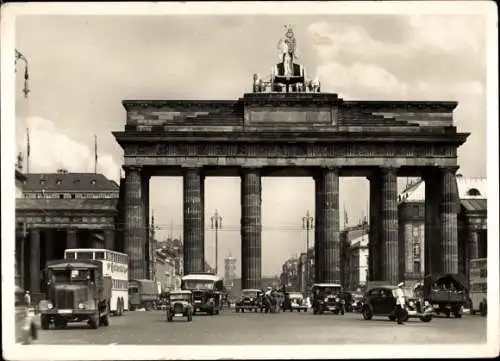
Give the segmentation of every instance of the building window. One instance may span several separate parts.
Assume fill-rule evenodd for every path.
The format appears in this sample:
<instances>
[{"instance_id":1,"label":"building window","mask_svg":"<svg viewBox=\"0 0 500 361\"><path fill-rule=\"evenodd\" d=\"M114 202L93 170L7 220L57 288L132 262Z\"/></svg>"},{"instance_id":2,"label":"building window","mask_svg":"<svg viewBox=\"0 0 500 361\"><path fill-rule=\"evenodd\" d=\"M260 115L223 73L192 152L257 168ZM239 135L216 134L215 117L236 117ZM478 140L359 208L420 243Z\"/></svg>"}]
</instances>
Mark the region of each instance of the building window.
<instances>
[{"instance_id":1,"label":"building window","mask_svg":"<svg viewBox=\"0 0 500 361\"><path fill-rule=\"evenodd\" d=\"M46 184L46 180L45 179L41 179L40 182L41 185L45 185Z\"/></svg>"},{"instance_id":2,"label":"building window","mask_svg":"<svg viewBox=\"0 0 500 361\"><path fill-rule=\"evenodd\" d=\"M75 199L76 197L76 196L73 192L71 195L71 199Z\"/></svg>"},{"instance_id":3,"label":"building window","mask_svg":"<svg viewBox=\"0 0 500 361\"><path fill-rule=\"evenodd\" d=\"M59 198L62 199L64 198L64 195L63 194L59 194Z\"/></svg>"},{"instance_id":4,"label":"building window","mask_svg":"<svg viewBox=\"0 0 500 361\"><path fill-rule=\"evenodd\" d=\"M467 191L467 195L472 196L480 196L481 194L478 189L474 188L472 188Z\"/></svg>"},{"instance_id":5,"label":"building window","mask_svg":"<svg viewBox=\"0 0 500 361\"><path fill-rule=\"evenodd\" d=\"M62 181L61 179L57 179L56 182L57 185L61 185Z\"/></svg>"}]
</instances>

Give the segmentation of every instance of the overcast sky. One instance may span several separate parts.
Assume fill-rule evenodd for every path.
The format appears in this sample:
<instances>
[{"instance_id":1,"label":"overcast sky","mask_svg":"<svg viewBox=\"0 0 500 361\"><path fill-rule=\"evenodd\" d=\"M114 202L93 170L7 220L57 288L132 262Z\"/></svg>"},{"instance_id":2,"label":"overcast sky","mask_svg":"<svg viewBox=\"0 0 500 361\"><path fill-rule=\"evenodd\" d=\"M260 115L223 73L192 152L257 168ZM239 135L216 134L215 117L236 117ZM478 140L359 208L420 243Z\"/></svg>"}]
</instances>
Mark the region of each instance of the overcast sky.
<instances>
[{"instance_id":1,"label":"overcast sky","mask_svg":"<svg viewBox=\"0 0 500 361\"><path fill-rule=\"evenodd\" d=\"M99 138L99 171L116 181L124 154L110 132L123 129L125 117L121 99L235 99L251 89L251 78L254 71L266 76L277 59L276 44L284 34L283 24L294 24L301 62L311 77L318 75L322 83L322 91L338 93L343 99L454 100L459 102L455 117L458 130L473 133L459 152L460 173L473 177L486 177L485 39L483 18L476 16L394 16L354 15L284 17L260 16L25 16L19 18L16 27L16 47L29 59L31 95L27 101L20 95L16 102L17 122L16 137L19 151L26 152L26 127L31 131L31 172L52 172L61 167L77 172L93 171L93 134ZM314 211L314 186L311 178L264 178L263 183L263 274L279 273L282 262L305 249L305 235L301 219L308 209ZM209 219L216 207L224 218L224 227L219 236L219 268L223 270L223 258L230 254L239 259L241 251L239 233L240 209L239 178L207 178L205 191L206 225L210 226ZM162 237L169 235L172 223L174 236L182 235L182 178L153 178L151 182L151 204ZM341 183L341 224L344 220L342 209L348 210L350 224L355 224L368 210L368 182L363 179L343 179ZM205 238L207 261L214 263L214 232L207 229ZM18 67L17 92L22 95L22 68Z\"/></svg>"}]
</instances>

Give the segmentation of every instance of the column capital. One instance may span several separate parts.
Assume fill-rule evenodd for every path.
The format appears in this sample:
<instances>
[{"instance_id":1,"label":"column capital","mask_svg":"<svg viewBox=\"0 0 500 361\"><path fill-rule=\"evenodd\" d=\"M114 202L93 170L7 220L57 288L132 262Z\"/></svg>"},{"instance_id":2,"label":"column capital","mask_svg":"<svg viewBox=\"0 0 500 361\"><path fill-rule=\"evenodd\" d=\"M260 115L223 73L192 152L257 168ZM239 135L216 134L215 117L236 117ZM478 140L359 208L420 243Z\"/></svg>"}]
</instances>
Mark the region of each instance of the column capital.
<instances>
[{"instance_id":1,"label":"column capital","mask_svg":"<svg viewBox=\"0 0 500 361\"><path fill-rule=\"evenodd\" d=\"M142 168L142 166L132 165L123 165L122 168L126 173L129 172L141 172Z\"/></svg>"},{"instance_id":2,"label":"column capital","mask_svg":"<svg viewBox=\"0 0 500 361\"><path fill-rule=\"evenodd\" d=\"M399 168L397 167L389 166L384 166L386 167L381 167L379 168L379 172L383 175L396 174L396 176Z\"/></svg>"},{"instance_id":3,"label":"column capital","mask_svg":"<svg viewBox=\"0 0 500 361\"><path fill-rule=\"evenodd\" d=\"M447 172L451 173L456 174L456 173L460 167L457 165L455 166L449 166L439 167L439 169L443 172Z\"/></svg>"}]
</instances>

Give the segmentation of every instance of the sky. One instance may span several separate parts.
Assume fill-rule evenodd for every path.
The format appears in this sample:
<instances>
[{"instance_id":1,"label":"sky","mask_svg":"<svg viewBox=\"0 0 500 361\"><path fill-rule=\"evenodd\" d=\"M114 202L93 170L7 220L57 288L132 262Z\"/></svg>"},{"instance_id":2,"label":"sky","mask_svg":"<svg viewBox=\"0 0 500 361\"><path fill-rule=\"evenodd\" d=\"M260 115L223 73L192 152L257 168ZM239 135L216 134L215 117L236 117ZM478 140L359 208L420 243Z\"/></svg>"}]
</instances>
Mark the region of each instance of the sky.
<instances>
[{"instance_id":1,"label":"sky","mask_svg":"<svg viewBox=\"0 0 500 361\"><path fill-rule=\"evenodd\" d=\"M78 172L93 172L94 134L98 137L99 160L98 171L117 181L124 154L110 132L123 130L126 113L120 102L125 99L237 99L251 90L252 73L258 73L265 77L278 59L277 43L284 34L284 24L293 24L298 44L299 60L311 78L318 75L322 83L322 91L335 93L347 100L452 100L460 102L454 117L459 131L473 133L459 151L459 172L468 177L486 177L486 99L485 22L481 16L378 15L276 16L72 16L25 15L16 20L16 46L29 60L31 94L27 100L22 97L22 64L18 65L16 109L16 140L18 150L26 154L26 128L29 128L31 148L30 172L55 172L59 167ZM283 262L306 249L306 234L302 227L302 218L309 209L314 216L314 184L311 178L264 178L262 194L262 272L267 275L279 273ZM210 229L210 217L216 209L223 218L223 227L219 232L219 270L223 270L223 258L230 255L237 258L237 273L240 273L240 180L236 178L207 178L205 188L205 255L208 262L214 265L214 231ZM151 209L159 229L159 238L182 235L182 179L178 177L158 177L151 180ZM345 222L342 209L346 209L350 226L356 223L368 212L368 182L361 178L342 178L340 184L341 226ZM311 247L315 237L311 231Z\"/></svg>"}]
</instances>

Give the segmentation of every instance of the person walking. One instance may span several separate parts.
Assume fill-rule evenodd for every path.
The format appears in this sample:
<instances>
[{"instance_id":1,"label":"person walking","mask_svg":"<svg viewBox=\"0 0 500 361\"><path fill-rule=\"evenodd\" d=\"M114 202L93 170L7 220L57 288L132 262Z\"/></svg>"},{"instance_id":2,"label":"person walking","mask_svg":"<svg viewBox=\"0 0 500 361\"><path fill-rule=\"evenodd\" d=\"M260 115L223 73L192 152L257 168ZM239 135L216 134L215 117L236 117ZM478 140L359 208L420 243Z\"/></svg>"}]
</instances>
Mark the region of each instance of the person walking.
<instances>
[{"instance_id":1,"label":"person walking","mask_svg":"<svg viewBox=\"0 0 500 361\"><path fill-rule=\"evenodd\" d=\"M404 293L402 287L404 286L404 282L402 282L397 285L397 289L395 290L396 302L396 308L397 306L396 313L397 323L399 324L403 324L404 320L403 321L405 309L405 298Z\"/></svg>"},{"instance_id":2,"label":"person walking","mask_svg":"<svg viewBox=\"0 0 500 361\"><path fill-rule=\"evenodd\" d=\"M26 291L25 294L24 298L26 305L28 308L31 307L31 300L30 291Z\"/></svg>"}]
</instances>

